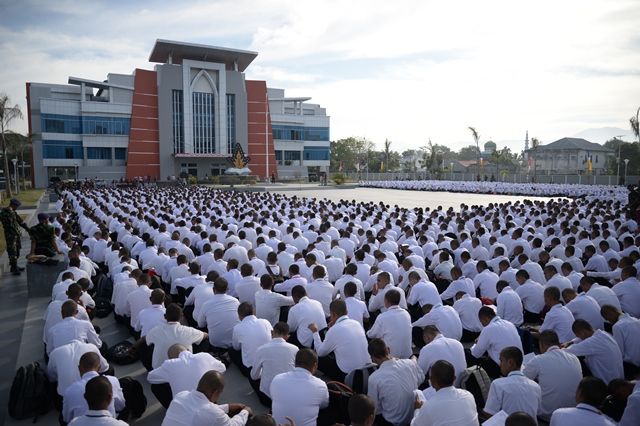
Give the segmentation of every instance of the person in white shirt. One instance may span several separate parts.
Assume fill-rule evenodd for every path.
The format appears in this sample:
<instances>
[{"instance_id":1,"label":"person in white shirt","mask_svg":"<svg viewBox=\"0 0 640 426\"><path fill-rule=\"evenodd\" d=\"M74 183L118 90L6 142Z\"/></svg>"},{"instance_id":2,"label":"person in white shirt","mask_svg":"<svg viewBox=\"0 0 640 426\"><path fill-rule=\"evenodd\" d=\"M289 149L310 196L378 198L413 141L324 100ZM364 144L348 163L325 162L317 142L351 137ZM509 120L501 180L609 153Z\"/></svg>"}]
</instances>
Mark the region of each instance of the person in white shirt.
<instances>
[{"instance_id":1,"label":"person in white shirt","mask_svg":"<svg viewBox=\"0 0 640 426\"><path fill-rule=\"evenodd\" d=\"M314 267L312 272L313 280L306 285L307 296L311 299L316 300L322 304L323 310L326 317L330 316L329 306L334 297L334 286L328 281L324 267L318 265Z\"/></svg>"},{"instance_id":2,"label":"person in white shirt","mask_svg":"<svg viewBox=\"0 0 640 426\"><path fill-rule=\"evenodd\" d=\"M462 291L468 294L473 297L477 296L476 295L475 286L472 280L464 276L460 268L457 266L451 269L452 281L449 285L445 291L440 294L440 298L444 301L450 299L454 299L456 294L460 291Z\"/></svg>"},{"instance_id":3,"label":"person in white shirt","mask_svg":"<svg viewBox=\"0 0 640 426\"><path fill-rule=\"evenodd\" d=\"M496 300L497 310L498 316L506 320L511 322L518 327L524 322L523 315L523 306L519 295L512 289L507 281L501 280L495 285L499 294Z\"/></svg>"},{"instance_id":4,"label":"person in white shirt","mask_svg":"<svg viewBox=\"0 0 640 426\"><path fill-rule=\"evenodd\" d=\"M479 310L483 305L481 300L463 291L458 291L455 296L456 301L454 302L453 307L459 315L462 327L462 336L460 340L462 342L468 343L475 342L479 335L483 327L478 317Z\"/></svg>"},{"instance_id":5,"label":"person in white shirt","mask_svg":"<svg viewBox=\"0 0 640 426\"><path fill-rule=\"evenodd\" d=\"M455 384L457 385L462 372L467 368L463 345L459 341L443 336L435 325L427 325L423 330L423 337L425 345L420 351L418 359L418 364L424 374L428 376L431 366L437 361L443 359L451 362L454 367L456 376Z\"/></svg>"},{"instance_id":6,"label":"person in white shirt","mask_svg":"<svg viewBox=\"0 0 640 426\"><path fill-rule=\"evenodd\" d=\"M80 375L80 379L68 387L65 391L63 397L62 419L68 423L75 418L84 415L89 409L86 401L84 397L85 389L87 382L94 377L98 377L101 363L101 357L97 354L93 352L86 352L80 359L77 367ZM116 417L118 412L122 411L125 406L125 400L118 379L109 375L103 375L111 382L113 397L108 409L112 417Z\"/></svg>"},{"instance_id":7,"label":"person in white shirt","mask_svg":"<svg viewBox=\"0 0 640 426\"><path fill-rule=\"evenodd\" d=\"M412 417L415 400L414 391L425 381L425 375L414 359L398 359L391 356L389 348L383 339L375 338L368 344L368 351L372 361L380 367L370 375L368 383L368 395L375 402L377 414L386 422L399 425L407 424Z\"/></svg>"},{"instance_id":8,"label":"person in white shirt","mask_svg":"<svg viewBox=\"0 0 640 426\"><path fill-rule=\"evenodd\" d=\"M525 269L520 269L516 274L516 280L519 285L515 290L522 302L524 310L523 318L525 323L541 324L540 312L544 309L544 288L541 284L530 279L529 273Z\"/></svg>"},{"instance_id":9,"label":"person in white shirt","mask_svg":"<svg viewBox=\"0 0 640 426\"><path fill-rule=\"evenodd\" d=\"M548 330L541 333L538 339L540 354L533 357L529 362L525 364L522 371L529 379L537 381L541 389L541 403L538 415L547 422L552 414L557 408L573 407L575 403L575 392L582 378L582 369L579 359L574 355L560 349L560 342L557 334L553 331Z\"/></svg>"},{"instance_id":10,"label":"person in white shirt","mask_svg":"<svg viewBox=\"0 0 640 426\"><path fill-rule=\"evenodd\" d=\"M63 395L68 386L80 379L79 371L77 366L82 355L88 352L92 352L98 355L100 359L100 367L99 372L104 373L109 369L109 365L105 359L101 356L99 350L95 345L74 340L70 343L57 348L50 353L47 365L47 376L52 383L57 383L56 389L59 396Z\"/></svg>"},{"instance_id":11,"label":"person in white shirt","mask_svg":"<svg viewBox=\"0 0 640 426\"><path fill-rule=\"evenodd\" d=\"M62 280L56 283L52 288L52 293L51 300L56 300L60 297L66 300L66 292L68 288L72 283L76 282L71 272L65 272L62 276Z\"/></svg>"},{"instance_id":12,"label":"person in white shirt","mask_svg":"<svg viewBox=\"0 0 640 426\"><path fill-rule=\"evenodd\" d=\"M260 279L253 275L254 271L252 265L247 262L240 267L240 272L242 277L235 285L235 291L239 299L240 303L247 302L254 306L255 306L255 295L260 289Z\"/></svg>"},{"instance_id":13,"label":"person in white shirt","mask_svg":"<svg viewBox=\"0 0 640 426\"><path fill-rule=\"evenodd\" d=\"M607 261L605 257L601 255L596 253L596 248L592 245L587 245L584 250L584 258L588 259L585 265L584 269L585 271L606 272L610 271Z\"/></svg>"},{"instance_id":14,"label":"person in white shirt","mask_svg":"<svg viewBox=\"0 0 640 426\"><path fill-rule=\"evenodd\" d=\"M621 273L621 281L613 286L612 290L618 298L623 312L627 313L633 317L640 318L640 282L637 278L638 273L636 268L632 266L628 266L623 269Z\"/></svg>"},{"instance_id":15,"label":"person in white shirt","mask_svg":"<svg viewBox=\"0 0 640 426\"><path fill-rule=\"evenodd\" d=\"M256 309L256 316L259 318L266 319L272 326L276 324L280 317L282 308L292 306L294 302L292 298L272 291L274 284L273 278L270 274L265 274L260 277L260 285L261 289L255 293Z\"/></svg>"},{"instance_id":16,"label":"person in white shirt","mask_svg":"<svg viewBox=\"0 0 640 426\"><path fill-rule=\"evenodd\" d=\"M254 363L256 349L271 340L272 325L266 320L255 317L255 311L252 305L247 302L243 302L238 306L237 313L240 322L234 326L232 336L232 347L229 351L230 358L238 367L243 375L249 377L250 371Z\"/></svg>"},{"instance_id":17,"label":"person in white shirt","mask_svg":"<svg viewBox=\"0 0 640 426\"><path fill-rule=\"evenodd\" d=\"M234 403L218 405L217 403L224 389L224 378L222 374L216 371L208 371L201 378L196 389L191 391L184 391L177 394L171 403L162 422L162 426L194 426L217 425L240 426L245 425L252 412L251 408L243 404Z\"/></svg>"},{"instance_id":18,"label":"person in white shirt","mask_svg":"<svg viewBox=\"0 0 640 426\"><path fill-rule=\"evenodd\" d=\"M375 403L371 398L364 394L355 394L349 398L348 407L348 412L351 422L351 426L373 426L376 419L375 416Z\"/></svg>"},{"instance_id":19,"label":"person in white shirt","mask_svg":"<svg viewBox=\"0 0 640 426\"><path fill-rule=\"evenodd\" d=\"M565 350L579 357L584 356L585 362L592 375L601 379L608 384L611 380L624 377L623 361L622 354L618 345L612 336L601 330L594 331L590 324L584 320L576 320L572 327L573 332L578 338L578 342L565 347Z\"/></svg>"},{"instance_id":20,"label":"person in white shirt","mask_svg":"<svg viewBox=\"0 0 640 426\"><path fill-rule=\"evenodd\" d=\"M574 289L565 289L562 293L563 300L565 301L565 307L570 310L575 319L583 319L590 323L594 329L604 329L604 321L600 313L600 307L596 300L584 293L577 294Z\"/></svg>"},{"instance_id":21,"label":"person in white shirt","mask_svg":"<svg viewBox=\"0 0 640 426\"><path fill-rule=\"evenodd\" d=\"M135 329L135 324L138 324L140 311L151 306L150 296L152 292L150 288L151 281L150 277L145 273L141 273L137 279L138 289L135 290L128 294L125 303L124 315L130 318L130 328Z\"/></svg>"},{"instance_id":22,"label":"person in white shirt","mask_svg":"<svg viewBox=\"0 0 640 426\"><path fill-rule=\"evenodd\" d=\"M623 362L625 377L630 378L635 378L640 371L640 320L620 311L616 308L610 305L606 305L601 308L602 317L612 324L612 330L613 336L618 345L623 356Z\"/></svg>"},{"instance_id":23,"label":"person in white shirt","mask_svg":"<svg viewBox=\"0 0 640 426\"><path fill-rule=\"evenodd\" d=\"M616 386L617 390L614 394L618 394L620 399L626 400L626 406L619 422L618 426L634 426L640 423L640 381L622 381ZM611 389L611 385L609 385L609 389Z\"/></svg>"},{"instance_id":24,"label":"person in white shirt","mask_svg":"<svg viewBox=\"0 0 640 426\"><path fill-rule=\"evenodd\" d=\"M385 341L389 347L391 355L398 358L409 358L412 354L412 328L410 314L399 306L401 299L401 291L395 288L384 293L384 302L386 310L377 317L372 327L367 333L367 337L372 338L379 338Z\"/></svg>"},{"instance_id":25,"label":"person in white shirt","mask_svg":"<svg viewBox=\"0 0 640 426\"><path fill-rule=\"evenodd\" d=\"M182 310L179 305L171 303L166 309L165 318L167 323L155 327L148 332L145 337L141 337L134 345L132 349L134 353L144 345L154 345L151 365L154 369L159 367L168 357L168 349L175 344L181 344L186 347L191 351L193 343L198 344L208 337L207 333L201 331L191 327L184 326L179 323L182 317Z\"/></svg>"},{"instance_id":26,"label":"person in white shirt","mask_svg":"<svg viewBox=\"0 0 640 426\"><path fill-rule=\"evenodd\" d=\"M355 277L357 270L357 265L354 263L349 263L344 269L344 273L335 283L334 293L333 295L335 299L338 294L340 294L340 297L344 299L344 287L347 282L352 282L356 285L358 290L357 295L358 299L364 301L365 299L365 294L362 281Z\"/></svg>"},{"instance_id":27,"label":"person in white shirt","mask_svg":"<svg viewBox=\"0 0 640 426\"><path fill-rule=\"evenodd\" d=\"M296 426L316 426L319 410L328 406L329 402L329 393L326 383L318 378L314 377L318 364L317 354L312 350L305 348L298 351L295 357L295 368L291 371L279 374L273 378L270 387L270 393L272 400L272 415L278 424L287 424L287 417L291 419Z\"/></svg>"},{"instance_id":28,"label":"person in white shirt","mask_svg":"<svg viewBox=\"0 0 640 426\"><path fill-rule=\"evenodd\" d=\"M378 311L383 312L387 309L384 302L386 292L392 290L396 290L400 296L400 301L399 305L401 308L406 310L408 307L405 292L391 283L391 275L387 272L379 272L375 278L375 284L372 289L372 295L369 301L368 308L371 313Z\"/></svg>"},{"instance_id":29,"label":"person in white shirt","mask_svg":"<svg viewBox=\"0 0 640 426\"><path fill-rule=\"evenodd\" d=\"M166 281L171 284L171 289L170 293L173 295L178 295L177 286L177 282L179 279L188 277L192 274L189 269L187 257L182 254L177 256L177 265L171 268L168 273L167 279Z\"/></svg>"},{"instance_id":30,"label":"person in white shirt","mask_svg":"<svg viewBox=\"0 0 640 426\"><path fill-rule=\"evenodd\" d=\"M347 282L344 287L345 301L349 318L350 318L358 322L363 328L365 324L368 326L370 315L366 303L362 300L360 300L356 297L358 289L355 283L351 282Z\"/></svg>"},{"instance_id":31,"label":"person in white shirt","mask_svg":"<svg viewBox=\"0 0 640 426\"><path fill-rule=\"evenodd\" d=\"M498 295L496 288L496 283L500 280L497 274L489 270L486 262L481 260L477 264L476 266L478 274L473 279L475 287L480 290L480 294L482 297L486 297L494 301Z\"/></svg>"},{"instance_id":32,"label":"person in white shirt","mask_svg":"<svg viewBox=\"0 0 640 426\"><path fill-rule=\"evenodd\" d=\"M286 293L287 296L291 296L291 292L294 286L300 285L306 287L307 283L307 279L301 276L299 266L295 263L290 265L288 269L290 278L281 283L275 284L274 291L281 293Z\"/></svg>"},{"instance_id":33,"label":"person in white shirt","mask_svg":"<svg viewBox=\"0 0 640 426\"><path fill-rule=\"evenodd\" d=\"M415 305L416 311L428 304L434 306L441 303L441 297L435 284L422 278L419 273L415 271L411 271L408 275L409 293L408 292L407 303L409 305Z\"/></svg>"},{"instance_id":34,"label":"person in white shirt","mask_svg":"<svg viewBox=\"0 0 640 426\"><path fill-rule=\"evenodd\" d=\"M575 397L576 406L569 408L560 408L554 411L550 420L550 426L612 426L616 425L599 410L607 395L607 385L601 380L595 377L585 377L578 386Z\"/></svg>"},{"instance_id":35,"label":"person in white shirt","mask_svg":"<svg viewBox=\"0 0 640 426\"><path fill-rule=\"evenodd\" d=\"M313 323L308 326L313 333L314 347L319 358L319 369L330 378L337 381L344 382L346 375L352 371L363 367L371 362L367 349L367 338L361 325L348 317L346 303L342 300L334 300L330 306L330 318L329 327L323 341L320 336L318 326ZM327 356L333 352L334 358Z\"/></svg>"},{"instance_id":36,"label":"person in white shirt","mask_svg":"<svg viewBox=\"0 0 640 426\"><path fill-rule=\"evenodd\" d=\"M596 283L593 277L585 276L579 281L583 292L595 299L600 307L607 305L612 305L618 309L622 310L620 302L618 298L611 288Z\"/></svg>"},{"instance_id":37,"label":"person in white shirt","mask_svg":"<svg viewBox=\"0 0 640 426\"><path fill-rule=\"evenodd\" d=\"M412 323L414 337L413 341L418 347L422 347L422 327L429 325L435 325L445 337L448 337L459 341L462 336L462 325L458 314L456 310L450 306L445 306L440 303L438 298L438 302L435 306L427 305L423 306L424 315L416 321Z\"/></svg>"},{"instance_id":38,"label":"person in white shirt","mask_svg":"<svg viewBox=\"0 0 640 426\"><path fill-rule=\"evenodd\" d=\"M82 342L94 344L97 348L101 348L103 344L90 321L77 319L78 312L78 304L72 300L66 300L61 307L61 312L62 320L53 326L48 331L46 341L46 348L48 355L55 349L63 345L70 343L76 339Z\"/></svg>"},{"instance_id":39,"label":"person in white shirt","mask_svg":"<svg viewBox=\"0 0 640 426\"><path fill-rule=\"evenodd\" d=\"M571 311L561 304L560 290L555 286L545 288L544 293L545 305L549 309L544 319L543 323L537 331L551 330L556 332L563 344L573 340L575 336L572 330L572 326L575 320Z\"/></svg>"},{"instance_id":40,"label":"person in white shirt","mask_svg":"<svg viewBox=\"0 0 640 426\"><path fill-rule=\"evenodd\" d=\"M276 322L271 333L272 339L258 348L255 353L254 362L253 366L251 370L250 377L253 381L259 380L259 385L257 390L257 394L262 404L271 408L271 399L270 386L273 378L279 374L291 371L295 368L295 357L299 349L295 346L287 342L289 335L289 328L287 324L283 322Z\"/></svg>"},{"instance_id":41,"label":"person in white shirt","mask_svg":"<svg viewBox=\"0 0 640 426\"><path fill-rule=\"evenodd\" d=\"M215 348L220 348L225 349L232 347L232 335L234 326L239 322L237 315L237 309L240 303L237 299L227 294L228 284L225 278L220 277L214 281L214 295L203 306L199 316L195 319L200 327L207 327L210 344Z\"/></svg>"},{"instance_id":42,"label":"person in white shirt","mask_svg":"<svg viewBox=\"0 0 640 426\"><path fill-rule=\"evenodd\" d=\"M147 380L151 385L151 390L163 407L168 408L171 401L174 396L183 391L188 391L195 390L200 379L207 372L213 370L222 373L226 371L225 365L208 353L204 352L196 354L191 353L188 348L180 344L175 344L170 347L168 351L168 359L163 362L158 368L154 369L148 373Z\"/></svg>"},{"instance_id":43,"label":"person in white shirt","mask_svg":"<svg viewBox=\"0 0 640 426\"><path fill-rule=\"evenodd\" d=\"M71 283L68 288L62 299L53 301L48 305L44 316L43 341L46 346L49 336L49 330L54 326L63 320L61 309L65 301L72 300L77 304L78 313L75 317L80 320L90 321L90 318L81 300L83 292L80 286L76 283Z\"/></svg>"},{"instance_id":44,"label":"person in white shirt","mask_svg":"<svg viewBox=\"0 0 640 426\"><path fill-rule=\"evenodd\" d=\"M541 388L537 383L527 377L520 371L522 366L523 354L519 348L513 347L505 347L500 354L500 368L501 372L504 377L494 380L491 384L483 412L483 417L488 418L494 415L500 411L510 414L521 411L527 413L535 419L539 411L541 402Z\"/></svg>"},{"instance_id":45,"label":"person in white shirt","mask_svg":"<svg viewBox=\"0 0 640 426\"><path fill-rule=\"evenodd\" d=\"M291 331L297 334L290 339L291 343L299 347L311 347L313 343L313 333L308 329L309 324L315 323L321 330L327 326L326 317L321 303L308 297L305 287L298 285L292 288L292 295L295 305L290 309L287 322Z\"/></svg>"},{"instance_id":46,"label":"person in white shirt","mask_svg":"<svg viewBox=\"0 0 640 426\"><path fill-rule=\"evenodd\" d=\"M478 313L479 320L483 324L483 328L477 341L470 349L471 354L476 360L477 364L483 367L489 376L493 379L500 377L500 353L505 347L514 346L522 350L522 345L520 337L516 328L511 322L504 320L497 316L495 312L491 307L483 306ZM486 352L490 358L481 358Z\"/></svg>"},{"instance_id":47,"label":"person in white shirt","mask_svg":"<svg viewBox=\"0 0 640 426\"><path fill-rule=\"evenodd\" d=\"M88 406L86 413L72 420L68 425L77 426L127 426L127 423L113 418L108 408L112 402L113 396L113 390L112 385L108 378L103 376L97 376L92 378L86 383L84 395Z\"/></svg>"},{"instance_id":48,"label":"person in white shirt","mask_svg":"<svg viewBox=\"0 0 640 426\"><path fill-rule=\"evenodd\" d=\"M456 425L475 426L479 425L478 414L474 397L471 393L465 390L454 388L456 377L455 370L452 364L445 360L438 360L432 365L429 377L431 385L435 392L428 401L417 400L415 404L418 409L415 414L410 426L451 426Z\"/></svg>"}]
</instances>

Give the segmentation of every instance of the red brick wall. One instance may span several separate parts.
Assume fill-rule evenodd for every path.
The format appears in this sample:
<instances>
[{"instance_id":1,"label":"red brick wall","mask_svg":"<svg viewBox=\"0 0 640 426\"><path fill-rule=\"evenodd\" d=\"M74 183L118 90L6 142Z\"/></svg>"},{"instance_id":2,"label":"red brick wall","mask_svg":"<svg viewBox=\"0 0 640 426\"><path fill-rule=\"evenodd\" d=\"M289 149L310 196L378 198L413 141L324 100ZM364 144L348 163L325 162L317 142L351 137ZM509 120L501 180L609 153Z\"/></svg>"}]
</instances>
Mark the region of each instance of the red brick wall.
<instances>
[{"instance_id":1,"label":"red brick wall","mask_svg":"<svg viewBox=\"0 0 640 426\"><path fill-rule=\"evenodd\" d=\"M126 179L149 176L153 179L160 179L158 111L157 80L156 71L135 69L133 101L127 160Z\"/></svg>"},{"instance_id":2,"label":"red brick wall","mask_svg":"<svg viewBox=\"0 0 640 426\"><path fill-rule=\"evenodd\" d=\"M255 81L247 80L245 83L247 92L248 110L248 150L247 155L250 156L251 160L248 166L252 171L252 173L263 179L267 177L267 164L268 166L268 175L275 174L277 178L277 171L271 123L268 112L267 87L265 81Z\"/></svg>"}]
</instances>

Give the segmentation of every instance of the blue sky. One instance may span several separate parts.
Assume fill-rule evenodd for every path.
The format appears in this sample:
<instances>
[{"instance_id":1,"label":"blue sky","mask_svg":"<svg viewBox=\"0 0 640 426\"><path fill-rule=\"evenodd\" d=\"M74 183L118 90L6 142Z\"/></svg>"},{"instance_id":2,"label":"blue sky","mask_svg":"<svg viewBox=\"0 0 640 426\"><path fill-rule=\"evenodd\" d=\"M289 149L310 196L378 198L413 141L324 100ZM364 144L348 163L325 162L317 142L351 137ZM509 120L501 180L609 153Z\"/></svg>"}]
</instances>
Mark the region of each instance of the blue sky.
<instances>
[{"instance_id":1,"label":"blue sky","mask_svg":"<svg viewBox=\"0 0 640 426\"><path fill-rule=\"evenodd\" d=\"M154 41L159 38L254 50L260 54L246 72L248 79L266 79L271 87L285 88L290 96L309 96L326 108L332 119L331 139L353 136L367 137L380 147L387 137L395 150L421 147L428 139L455 149L473 143L467 126L476 126L483 141L491 139L519 151L526 131L547 143L591 128L608 127L628 128L628 119L640 105L640 3L636 0L491 1L373 0L284 0L146 1L0 0L0 88L26 110L25 81L65 83L69 75L103 80L108 72L131 73L134 68L154 68L147 60ZM26 131L26 120L16 123L15 130Z\"/></svg>"}]
</instances>

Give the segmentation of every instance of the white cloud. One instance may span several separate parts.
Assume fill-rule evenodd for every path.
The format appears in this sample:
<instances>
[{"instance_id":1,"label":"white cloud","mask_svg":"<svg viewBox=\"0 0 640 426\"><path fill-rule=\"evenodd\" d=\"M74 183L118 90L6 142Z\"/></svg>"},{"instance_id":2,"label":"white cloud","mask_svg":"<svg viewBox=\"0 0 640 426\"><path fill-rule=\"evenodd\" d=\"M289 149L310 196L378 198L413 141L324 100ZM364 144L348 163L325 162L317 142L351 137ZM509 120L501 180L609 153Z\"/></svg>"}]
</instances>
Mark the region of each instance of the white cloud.
<instances>
[{"instance_id":1,"label":"white cloud","mask_svg":"<svg viewBox=\"0 0 640 426\"><path fill-rule=\"evenodd\" d=\"M36 9L54 17L48 22L11 23L9 15L0 18L0 54L8 65L0 68L1 88L24 107L24 81L66 82L69 74L102 80L109 72L129 73L136 67L153 68L146 60L156 37L257 50L260 56L247 71L247 78L266 79L271 85L287 89L287 94L311 96L314 102L321 103L332 117L332 139L360 134L380 144L386 138L393 140L396 150L419 146L428 139L457 148L471 142L467 126L476 126L484 138L498 140L522 140L525 130L547 142L588 128L606 126L624 127L640 98L640 38L637 33L640 5L635 0L581 0L522 2L503 0L441 2L436 0L370 1L234 0L186 2L155 1L142 3L82 2L69 0L64 2L26 3L23 7Z\"/></svg>"}]
</instances>

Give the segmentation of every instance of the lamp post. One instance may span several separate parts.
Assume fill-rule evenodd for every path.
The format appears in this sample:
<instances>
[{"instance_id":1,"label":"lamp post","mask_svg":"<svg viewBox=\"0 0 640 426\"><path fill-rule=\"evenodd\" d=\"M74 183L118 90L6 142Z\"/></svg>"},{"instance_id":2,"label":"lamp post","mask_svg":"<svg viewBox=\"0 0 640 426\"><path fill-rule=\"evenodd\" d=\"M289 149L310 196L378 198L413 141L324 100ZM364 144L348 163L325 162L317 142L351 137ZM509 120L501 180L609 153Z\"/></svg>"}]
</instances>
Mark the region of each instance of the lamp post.
<instances>
[{"instance_id":1,"label":"lamp post","mask_svg":"<svg viewBox=\"0 0 640 426\"><path fill-rule=\"evenodd\" d=\"M617 186L620 182L619 176L620 174L620 160L621 152L622 140L618 139L624 135L620 135L613 138L618 141L618 145L619 145L618 149L617 162L617 167L616 184Z\"/></svg>"},{"instance_id":2,"label":"lamp post","mask_svg":"<svg viewBox=\"0 0 640 426\"><path fill-rule=\"evenodd\" d=\"M454 169L453 171L454 162L450 162L451 175L451 179L453 182L454 178Z\"/></svg>"},{"instance_id":3,"label":"lamp post","mask_svg":"<svg viewBox=\"0 0 640 426\"><path fill-rule=\"evenodd\" d=\"M625 186L626 186L627 180L627 176L628 164L630 160L628 159L624 159L625 166L624 181Z\"/></svg>"},{"instance_id":4,"label":"lamp post","mask_svg":"<svg viewBox=\"0 0 640 426\"><path fill-rule=\"evenodd\" d=\"M76 183L78 181L79 165L77 162L75 164L74 162L75 174L75 179Z\"/></svg>"},{"instance_id":5,"label":"lamp post","mask_svg":"<svg viewBox=\"0 0 640 426\"><path fill-rule=\"evenodd\" d=\"M18 180L19 180L17 164L18 161L17 158L14 158L10 161L12 161L14 167L15 185L16 194L20 193L19 192L19 187ZM7 179L7 183L9 182Z\"/></svg>"},{"instance_id":6,"label":"lamp post","mask_svg":"<svg viewBox=\"0 0 640 426\"><path fill-rule=\"evenodd\" d=\"M23 160L21 163L22 168L21 171L23 182L23 188L26 192L26 183L25 168L26 162Z\"/></svg>"}]
</instances>

